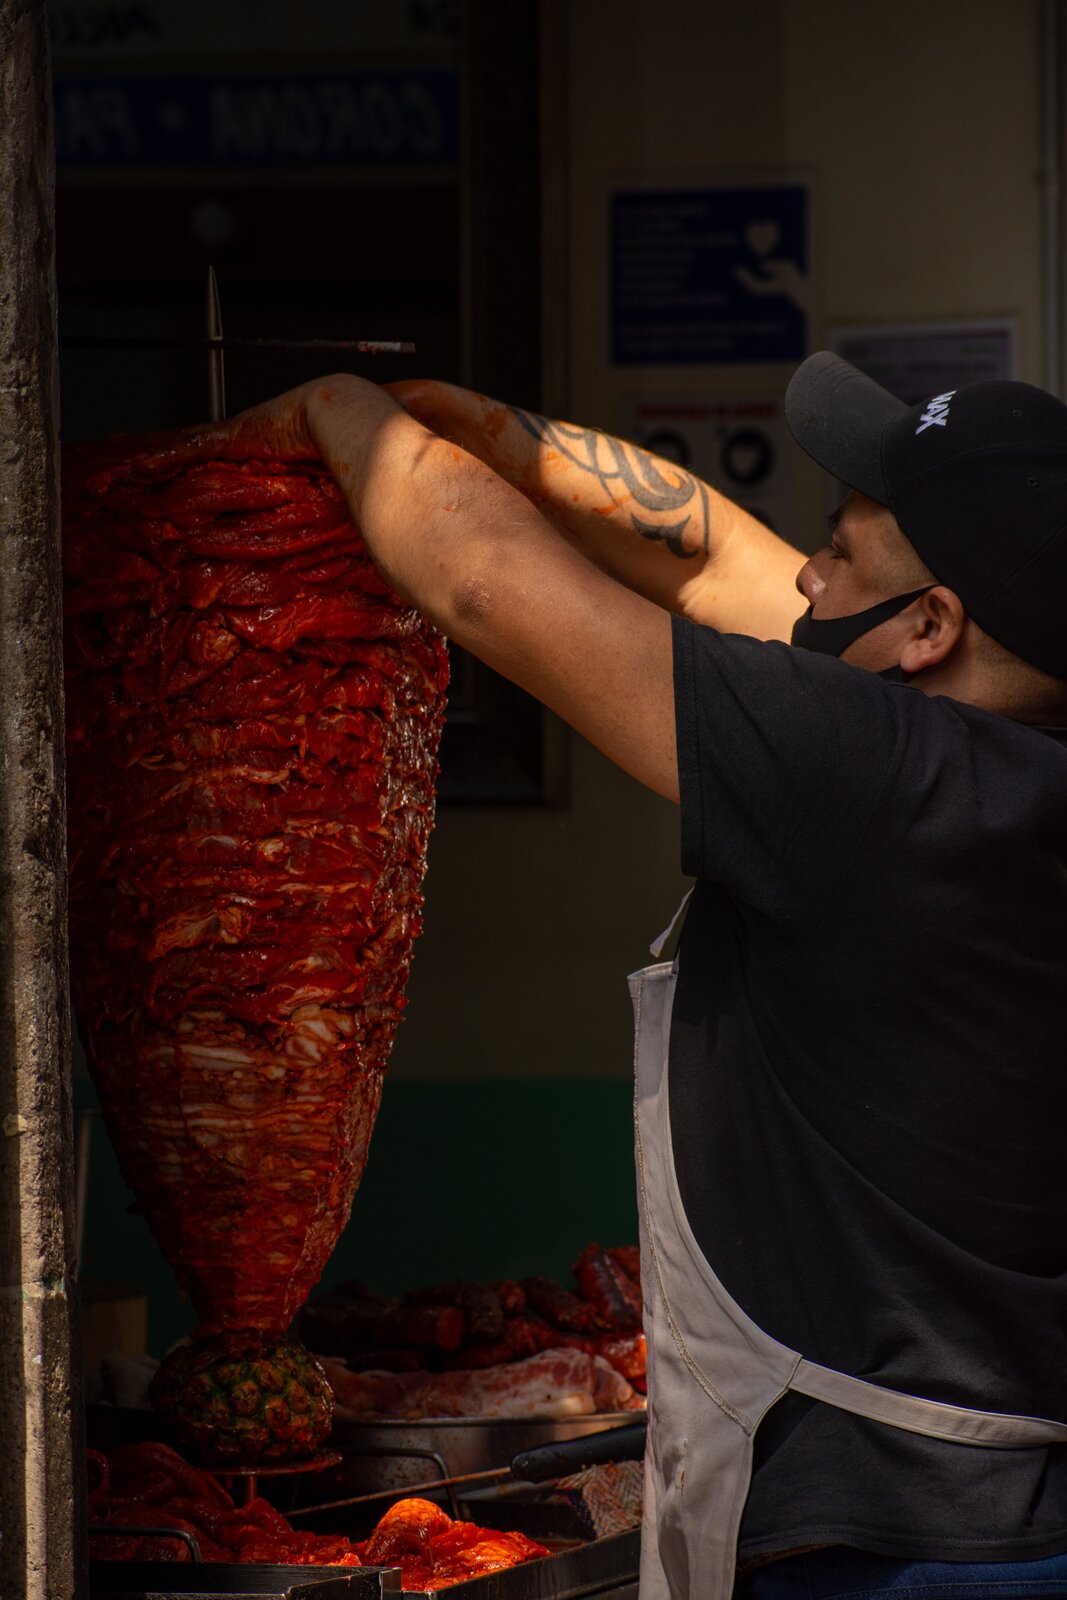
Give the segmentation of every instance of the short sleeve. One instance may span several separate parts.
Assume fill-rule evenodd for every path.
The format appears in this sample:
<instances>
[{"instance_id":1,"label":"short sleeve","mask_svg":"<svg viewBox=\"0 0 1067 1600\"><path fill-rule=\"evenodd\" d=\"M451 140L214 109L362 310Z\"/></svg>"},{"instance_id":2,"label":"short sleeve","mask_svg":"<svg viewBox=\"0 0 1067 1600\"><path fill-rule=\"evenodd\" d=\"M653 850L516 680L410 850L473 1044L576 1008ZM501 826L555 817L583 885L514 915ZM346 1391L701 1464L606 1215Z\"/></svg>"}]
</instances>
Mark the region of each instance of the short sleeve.
<instances>
[{"instance_id":1,"label":"short sleeve","mask_svg":"<svg viewBox=\"0 0 1067 1600\"><path fill-rule=\"evenodd\" d=\"M899 762L907 702L920 693L834 658L783 644L730 635L675 617L673 621L675 697L682 827L682 868L688 875L720 882L734 897L758 912L792 921L801 901L812 912L835 890Z\"/></svg>"}]
</instances>

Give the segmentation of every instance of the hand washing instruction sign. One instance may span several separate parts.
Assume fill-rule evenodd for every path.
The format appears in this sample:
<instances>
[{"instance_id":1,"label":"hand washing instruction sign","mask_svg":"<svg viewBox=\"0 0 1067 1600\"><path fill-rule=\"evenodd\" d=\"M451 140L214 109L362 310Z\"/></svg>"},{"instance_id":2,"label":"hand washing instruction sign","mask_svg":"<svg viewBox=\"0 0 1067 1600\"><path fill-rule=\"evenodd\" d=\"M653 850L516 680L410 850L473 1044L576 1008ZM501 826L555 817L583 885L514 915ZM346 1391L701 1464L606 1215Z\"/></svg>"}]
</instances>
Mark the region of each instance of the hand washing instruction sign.
<instances>
[{"instance_id":1,"label":"hand washing instruction sign","mask_svg":"<svg viewBox=\"0 0 1067 1600\"><path fill-rule=\"evenodd\" d=\"M808 185L799 181L755 183L750 181L707 188L663 188L616 192L610 196L611 358L617 364L732 364L797 362L807 354L810 307L810 195Z\"/></svg>"}]
</instances>

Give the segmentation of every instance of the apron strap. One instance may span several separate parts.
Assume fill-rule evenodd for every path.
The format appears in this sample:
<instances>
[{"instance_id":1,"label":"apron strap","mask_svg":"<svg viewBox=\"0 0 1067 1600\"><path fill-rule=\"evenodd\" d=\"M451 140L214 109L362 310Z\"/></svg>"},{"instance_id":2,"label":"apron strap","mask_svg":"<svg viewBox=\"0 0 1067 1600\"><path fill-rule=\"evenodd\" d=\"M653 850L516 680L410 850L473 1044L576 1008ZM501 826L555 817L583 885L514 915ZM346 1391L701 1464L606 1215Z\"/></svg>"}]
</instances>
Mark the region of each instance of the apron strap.
<instances>
[{"instance_id":1,"label":"apron strap","mask_svg":"<svg viewBox=\"0 0 1067 1600\"><path fill-rule=\"evenodd\" d=\"M692 886L683 897L668 926L650 945L650 952L657 960L662 956L663 950L681 922L693 892Z\"/></svg>"},{"instance_id":2,"label":"apron strap","mask_svg":"<svg viewBox=\"0 0 1067 1600\"><path fill-rule=\"evenodd\" d=\"M787 1387L860 1416L908 1431L951 1442L997 1448L1012 1448L1067 1443L1067 1424L1044 1418L969 1409L893 1391L801 1358Z\"/></svg>"}]
</instances>

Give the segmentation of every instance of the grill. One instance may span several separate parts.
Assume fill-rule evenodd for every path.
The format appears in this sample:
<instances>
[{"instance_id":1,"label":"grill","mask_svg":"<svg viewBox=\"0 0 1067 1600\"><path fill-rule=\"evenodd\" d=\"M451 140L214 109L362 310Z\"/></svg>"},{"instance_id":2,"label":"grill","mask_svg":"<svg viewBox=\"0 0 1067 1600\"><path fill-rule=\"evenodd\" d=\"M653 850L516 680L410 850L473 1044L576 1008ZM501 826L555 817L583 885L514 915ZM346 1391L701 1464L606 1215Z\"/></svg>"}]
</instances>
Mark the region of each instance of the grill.
<instances>
[{"instance_id":1,"label":"grill","mask_svg":"<svg viewBox=\"0 0 1067 1600\"><path fill-rule=\"evenodd\" d=\"M186 1563L95 1562L90 1565L90 1600L215 1600L224 1596L229 1600L345 1600L373 1600L401 1593L400 1569L356 1568L260 1567ZM455 1585L438 1592L456 1600L572 1600L595 1595L604 1600L636 1600L639 1536L635 1531L588 1542L537 1561Z\"/></svg>"},{"instance_id":2,"label":"grill","mask_svg":"<svg viewBox=\"0 0 1067 1600\"><path fill-rule=\"evenodd\" d=\"M595 1595L605 1600L636 1600L640 1534L635 1530L589 1540L568 1501L554 1492L554 1480L594 1458L616 1459L616 1448L632 1459L639 1444L632 1412L559 1419L433 1421L338 1426L328 1443L342 1454L340 1464L290 1479L288 1497L272 1494L280 1509L299 1526L361 1538L393 1500L425 1490L444 1500L450 1514L488 1527L521 1531L552 1549L549 1557L452 1585L438 1593L459 1600L574 1600ZM199 1561L192 1550L193 1560L176 1562L98 1561L90 1562L90 1600L246 1600L380 1600L381 1596L423 1593L403 1590L399 1568L224 1564ZM433 1488L439 1478L458 1477L474 1481ZM127 1414L139 1432L148 1420L145 1413ZM520 1482L512 1475L512 1461L533 1481ZM612 1439L591 1440L614 1429ZM118 1416L117 1407L112 1416L112 1441Z\"/></svg>"},{"instance_id":3,"label":"grill","mask_svg":"<svg viewBox=\"0 0 1067 1600\"><path fill-rule=\"evenodd\" d=\"M633 1411L589 1414L568 1419L438 1419L419 1422L393 1421L335 1424L329 1442L342 1455L339 1464L316 1479L317 1499L389 1490L411 1493L429 1479L493 1473L504 1478L516 1457L529 1450L572 1440L582 1440L635 1420Z\"/></svg>"}]
</instances>

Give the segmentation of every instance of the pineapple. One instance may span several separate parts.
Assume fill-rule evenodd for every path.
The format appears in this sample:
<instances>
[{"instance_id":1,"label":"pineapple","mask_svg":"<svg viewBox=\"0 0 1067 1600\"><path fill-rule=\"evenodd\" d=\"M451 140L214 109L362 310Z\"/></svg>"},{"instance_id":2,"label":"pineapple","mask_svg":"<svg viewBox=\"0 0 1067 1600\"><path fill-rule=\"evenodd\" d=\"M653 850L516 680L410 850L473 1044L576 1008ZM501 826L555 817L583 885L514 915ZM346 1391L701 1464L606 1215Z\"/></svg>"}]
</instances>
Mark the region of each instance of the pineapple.
<instances>
[{"instance_id":1,"label":"pineapple","mask_svg":"<svg viewBox=\"0 0 1067 1600\"><path fill-rule=\"evenodd\" d=\"M333 1408L332 1393L323 1370L313 1355L292 1339L255 1330L222 1332L181 1344L168 1354L152 1381L150 1396L157 1412L175 1424L180 1442L190 1448L205 1463L240 1466L310 1456L329 1433Z\"/></svg>"}]
</instances>

